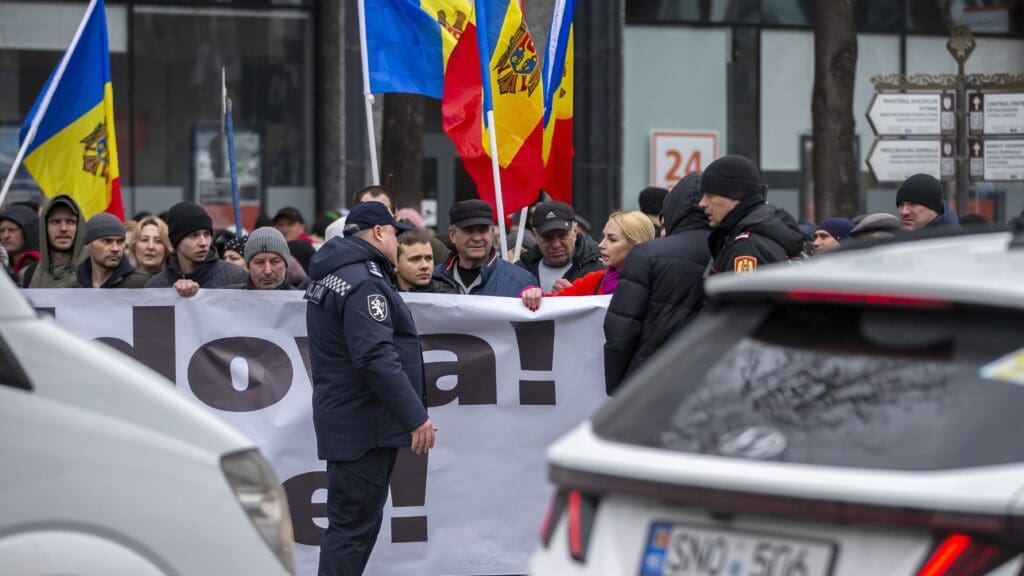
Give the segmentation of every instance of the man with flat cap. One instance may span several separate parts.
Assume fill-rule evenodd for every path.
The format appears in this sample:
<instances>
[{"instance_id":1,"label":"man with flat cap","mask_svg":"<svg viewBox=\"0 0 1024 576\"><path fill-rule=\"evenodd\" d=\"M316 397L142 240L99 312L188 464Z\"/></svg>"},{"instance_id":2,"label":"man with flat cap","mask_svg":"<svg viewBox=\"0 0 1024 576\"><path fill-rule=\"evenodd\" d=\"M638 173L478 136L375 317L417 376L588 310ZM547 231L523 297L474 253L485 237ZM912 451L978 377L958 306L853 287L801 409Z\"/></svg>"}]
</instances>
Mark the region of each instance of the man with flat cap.
<instances>
[{"instance_id":1,"label":"man with flat cap","mask_svg":"<svg viewBox=\"0 0 1024 576\"><path fill-rule=\"evenodd\" d=\"M529 272L500 258L497 251L492 248L493 238L492 229L494 218L490 205L483 200L472 199L454 203L449 212L449 237L456 248L446 260L435 268L434 278L450 285L459 294L513 297L518 298L525 289L537 285L537 279Z\"/></svg>"},{"instance_id":2,"label":"man with flat cap","mask_svg":"<svg viewBox=\"0 0 1024 576\"><path fill-rule=\"evenodd\" d=\"M395 221L389 209L380 202L364 202L355 206L346 218L344 237L331 238L311 259L310 284L304 295L313 384L313 418L319 459L327 461L328 494L327 499L328 527L321 541L319 576L362 574L374 546L380 528L391 475L399 447L410 447L414 453L427 453L434 445L436 431L426 411L423 364L416 327L412 316L398 292L394 270L398 247L397 234L413 228Z\"/></svg>"},{"instance_id":3,"label":"man with flat cap","mask_svg":"<svg viewBox=\"0 0 1024 576\"><path fill-rule=\"evenodd\" d=\"M712 162L703 173L701 180L701 198L699 206L707 216L712 230L707 242L713 257L708 274L727 272L742 273L751 272L766 264L800 258L803 244L803 236L797 224L788 213L766 202L766 193L760 182L760 172L749 159L736 155L727 155Z\"/></svg>"}]
</instances>

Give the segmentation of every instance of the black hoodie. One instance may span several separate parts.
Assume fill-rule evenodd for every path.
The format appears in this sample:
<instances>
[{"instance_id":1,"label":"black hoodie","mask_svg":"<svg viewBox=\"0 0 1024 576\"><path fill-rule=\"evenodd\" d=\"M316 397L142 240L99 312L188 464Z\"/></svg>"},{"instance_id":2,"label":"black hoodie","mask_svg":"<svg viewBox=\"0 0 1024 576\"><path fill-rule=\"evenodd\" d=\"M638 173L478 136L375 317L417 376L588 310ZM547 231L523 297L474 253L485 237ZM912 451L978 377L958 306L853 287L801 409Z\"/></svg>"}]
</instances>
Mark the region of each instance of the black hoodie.
<instances>
[{"instance_id":1,"label":"black hoodie","mask_svg":"<svg viewBox=\"0 0 1024 576\"><path fill-rule=\"evenodd\" d=\"M637 245L628 255L622 268L620 280L612 298L604 324L605 338L605 379L607 392L612 395L624 378L647 360L667 339L685 326L701 308L703 300L703 274L710 257L707 241L709 230L707 218L698 206L700 199L700 173L691 173L678 183L665 198L663 215L667 236Z\"/></svg>"},{"instance_id":2,"label":"black hoodie","mask_svg":"<svg viewBox=\"0 0 1024 576\"><path fill-rule=\"evenodd\" d=\"M194 267L192 273L187 274L182 270L177 252L169 254L165 262L164 269L150 277L145 288L160 288L173 287L177 280L182 279L192 280L199 284L201 288L222 288L247 282L249 278L248 273L240 267L220 259L215 248L211 245L205 260Z\"/></svg>"},{"instance_id":3,"label":"black hoodie","mask_svg":"<svg viewBox=\"0 0 1024 576\"><path fill-rule=\"evenodd\" d=\"M714 259L710 273L731 272L741 273L755 270L766 264L800 258L804 238L797 224L786 211L766 203L763 197L756 196L743 201L725 216L720 224L711 233L708 240L709 248Z\"/></svg>"}]
</instances>

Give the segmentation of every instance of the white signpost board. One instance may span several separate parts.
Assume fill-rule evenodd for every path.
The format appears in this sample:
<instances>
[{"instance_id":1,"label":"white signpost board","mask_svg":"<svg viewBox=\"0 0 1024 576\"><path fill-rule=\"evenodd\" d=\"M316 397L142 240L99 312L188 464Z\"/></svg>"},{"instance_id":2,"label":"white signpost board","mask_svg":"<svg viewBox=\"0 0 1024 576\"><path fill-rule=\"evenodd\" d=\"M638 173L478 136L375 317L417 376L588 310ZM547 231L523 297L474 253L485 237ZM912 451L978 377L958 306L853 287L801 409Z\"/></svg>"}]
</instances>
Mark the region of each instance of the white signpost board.
<instances>
[{"instance_id":1,"label":"white signpost board","mask_svg":"<svg viewBox=\"0 0 1024 576\"><path fill-rule=\"evenodd\" d=\"M985 140L971 139L969 143L970 169L970 178L974 180L997 181L1017 181L1024 180L1024 140L1018 139L989 139Z\"/></svg>"},{"instance_id":2,"label":"white signpost board","mask_svg":"<svg viewBox=\"0 0 1024 576\"><path fill-rule=\"evenodd\" d=\"M867 162L876 179L881 182L900 182L912 175L920 173L928 174L938 179L949 179L955 175L954 153L955 149L951 141L931 140L876 140L869 154Z\"/></svg>"},{"instance_id":3,"label":"white signpost board","mask_svg":"<svg viewBox=\"0 0 1024 576\"><path fill-rule=\"evenodd\" d=\"M714 160L718 157L718 131L667 131L657 130L652 132L651 143L651 164L650 185L670 189L689 172L702 171Z\"/></svg>"},{"instance_id":4,"label":"white signpost board","mask_svg":"<svg viewBox=\"0 0 1024 576\"><path fill-rule=\"evenodd\" d=\"M877 93L873 98L868 110L868 119L875 133L880 136L935 136L952 133L955 129L955 99L952 93Z\"/></svg>"},{"instance_id":5,"label":"white signpost board","mask_svg":"<svg viewBox=\"0 0 1024 576\"><path fill-rule=\"evenodd\" d=\"M969 121L971 134L998 135L1007 135L1024 134L1024 93L984 93L977 92L969 94L968 101L970 113Z\"/></svg>"}]
</instances>

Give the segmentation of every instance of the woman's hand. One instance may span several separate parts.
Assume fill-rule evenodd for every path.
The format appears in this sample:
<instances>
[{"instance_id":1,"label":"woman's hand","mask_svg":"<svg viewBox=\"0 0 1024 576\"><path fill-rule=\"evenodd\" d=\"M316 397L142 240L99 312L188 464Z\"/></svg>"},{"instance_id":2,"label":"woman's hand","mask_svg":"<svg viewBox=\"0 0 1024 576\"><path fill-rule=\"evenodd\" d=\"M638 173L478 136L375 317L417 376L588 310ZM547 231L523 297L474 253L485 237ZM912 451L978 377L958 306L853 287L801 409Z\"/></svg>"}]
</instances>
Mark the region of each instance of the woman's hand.
<instances>
[{"instance_id":1,"label":"woman's hand","mask_svg":"<svg viewBox=\"0 0 1024 576\"><path fill-rule=\"evenodd\" d=\"M540 287L532 286L525 289L520 295L523 303L526 307L532 311L536 311L540 306L543 293Z\"/></svg>"},{"instance_id":2,"label":"woman's hand","mask_svg":"<svg viewBox=\"0 0 1024 576\"><path fill-rule=\"evenodd\" d=\"M564 278L558 278L553 285L552 293L558 292L572 285L572 283Z\"/></svg>"}]
</instances>

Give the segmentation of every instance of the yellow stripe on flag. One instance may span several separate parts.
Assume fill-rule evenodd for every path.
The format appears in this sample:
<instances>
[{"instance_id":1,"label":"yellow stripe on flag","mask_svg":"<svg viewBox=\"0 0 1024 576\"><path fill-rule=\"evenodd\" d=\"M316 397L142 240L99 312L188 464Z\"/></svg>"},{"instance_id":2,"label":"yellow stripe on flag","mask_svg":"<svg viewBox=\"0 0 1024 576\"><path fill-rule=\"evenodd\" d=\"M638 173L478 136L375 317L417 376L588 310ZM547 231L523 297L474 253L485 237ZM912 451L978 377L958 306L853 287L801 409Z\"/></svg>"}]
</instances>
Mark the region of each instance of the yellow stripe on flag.
<instances>
[{"instance_id":1,"label":"yellow stripe on flag","mask_svg":"<svg viewBox=\"0 0 1024 576\"><path fill-rule=\"evenodd\" d=\"M447 71L447 65L451 54L467 26L471 24L475 25L475 22L471 0L422 0L419 7L438 22L441 32L442 47L444 67Z\"/></svg>"}]
</instances>

